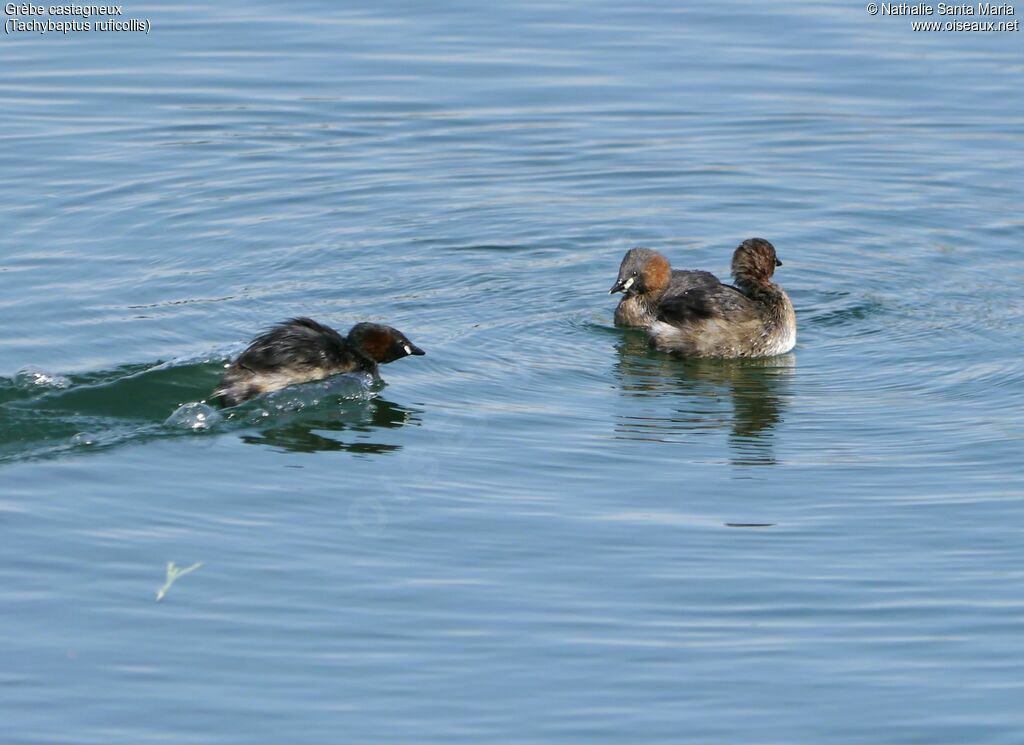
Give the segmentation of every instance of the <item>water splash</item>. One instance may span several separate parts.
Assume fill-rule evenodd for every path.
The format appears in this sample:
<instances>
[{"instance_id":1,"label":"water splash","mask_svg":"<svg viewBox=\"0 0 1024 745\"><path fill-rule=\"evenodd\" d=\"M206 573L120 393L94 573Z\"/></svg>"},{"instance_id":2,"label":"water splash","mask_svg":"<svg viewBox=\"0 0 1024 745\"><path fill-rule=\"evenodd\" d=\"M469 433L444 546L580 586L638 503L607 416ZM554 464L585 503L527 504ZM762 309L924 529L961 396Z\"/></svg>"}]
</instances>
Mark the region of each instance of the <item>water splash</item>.
<instances>
[{"instance_id":1,"label":"water splash","mask_svg":"<svg viewBox=\"0 0 1024 745\"><path fill-rule=\"evenodd\" d=\"M173 428L195 431L211 430L224 420L223 415L216 409L203 402L192 402L180 405L165 421L164 425Z\"/></svg>"},{"instance_id":2,"label":"water splash","mask_svg":"<svg viewBox=\"0 0 1024 745\"><path fill-rule=\"evenodd\" d=\"M72 384L69 378L31 367L26 367L16 373L12 381L15 388L22 390L31 391L43 389L51 389L56 390L69 388Z\"/></svg>"}]
</instances>

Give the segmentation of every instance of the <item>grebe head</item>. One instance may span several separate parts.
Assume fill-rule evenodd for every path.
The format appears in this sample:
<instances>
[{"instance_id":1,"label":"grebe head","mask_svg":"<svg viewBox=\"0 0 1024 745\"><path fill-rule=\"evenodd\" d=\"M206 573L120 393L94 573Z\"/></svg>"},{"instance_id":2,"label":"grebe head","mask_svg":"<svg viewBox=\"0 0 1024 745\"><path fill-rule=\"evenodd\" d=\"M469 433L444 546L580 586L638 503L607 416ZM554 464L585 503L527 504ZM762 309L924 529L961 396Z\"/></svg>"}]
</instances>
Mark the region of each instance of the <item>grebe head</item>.
<instances>
[{"instance_id":1,"label":"grebe head","mask_svg":"<svg viewBox=\"0 0 1024 745\"><path fill-rule=\"evenodd\" d=\"M635 248L626 252L621 263L617 279L609 291L610 295L621 291L628 296L647 294L660 294L668 286L671 275L671 270L668 260L658 252L643 248Z\"/></svg>"},{"instance_id":2,"label":"grebe head","mask_svg":"<svg viewBox=\"0 0 1024 745\"><path fill-rule=\"evenodd\" d=\"M403 333L392 327L374 323L359 323L350 330L346 340L357 350L379 364L386 364L410 355L425 355L424 351L411 342Z\"/></svg>"},{"instance_id":3,"label":"grebe head","mask_svg":"<svg viewBox=\"0 0 1024 745\"><path fill-rule=\"evenodd\" d=\"M769 241L759 238L752 238L744 241L734 252L731 270L733 276L738 284L757 285L763 285L770 282L776 268L783 265L778 258L774 247Z\"/></svg>"}]
</instances>

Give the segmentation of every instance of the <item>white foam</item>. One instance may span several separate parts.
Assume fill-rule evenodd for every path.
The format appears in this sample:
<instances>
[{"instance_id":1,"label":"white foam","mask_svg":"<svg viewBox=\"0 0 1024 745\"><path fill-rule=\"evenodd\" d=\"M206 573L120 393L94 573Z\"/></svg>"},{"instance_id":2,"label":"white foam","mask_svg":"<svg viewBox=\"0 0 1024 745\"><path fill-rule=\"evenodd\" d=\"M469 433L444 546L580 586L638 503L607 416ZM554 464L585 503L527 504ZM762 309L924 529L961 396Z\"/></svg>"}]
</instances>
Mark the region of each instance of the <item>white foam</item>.
<instances>
[{"instance_id":1,"label":"white foam","mask_svg":"<svg viewBox=\"0 0 1024 745\"><path fill-rule=\"evenodd\" d=\"M15 374L13 381L16 387L23 389L64 389L71 386L71 381L66 377L48 372L35 368L24 368Z\"/></svg>"}]
</instances>

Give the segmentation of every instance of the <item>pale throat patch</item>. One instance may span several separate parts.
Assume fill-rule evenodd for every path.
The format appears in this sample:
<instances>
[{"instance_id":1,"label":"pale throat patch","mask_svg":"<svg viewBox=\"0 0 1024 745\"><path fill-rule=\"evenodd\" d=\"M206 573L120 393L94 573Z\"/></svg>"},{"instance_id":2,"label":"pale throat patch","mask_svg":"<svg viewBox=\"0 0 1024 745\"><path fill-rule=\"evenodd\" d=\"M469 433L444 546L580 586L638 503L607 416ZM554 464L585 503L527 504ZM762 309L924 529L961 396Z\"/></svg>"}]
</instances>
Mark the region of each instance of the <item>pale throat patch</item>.
<instances>
[{"instance_id":1,"label":"pale throat patch","mask_svg":"<svg viewBox=\"0 0 1024 745\"><path fill-rule=\"evenodd\" d=\"M623 284L623 290L627 290L631 287L635 280L635 278L631 277Z\"/></svg>"},{"instance_id":2,"label":"pale throat patch","mask_svg":"<svg viewBox=\"0 0 1024 745\"><path fill-rule=\"evenodd\" d=\"M402 346L407 355L411 355L412 354L412 350L410 346L411 345L406 344Z\"/></svg>"}]
</instances>

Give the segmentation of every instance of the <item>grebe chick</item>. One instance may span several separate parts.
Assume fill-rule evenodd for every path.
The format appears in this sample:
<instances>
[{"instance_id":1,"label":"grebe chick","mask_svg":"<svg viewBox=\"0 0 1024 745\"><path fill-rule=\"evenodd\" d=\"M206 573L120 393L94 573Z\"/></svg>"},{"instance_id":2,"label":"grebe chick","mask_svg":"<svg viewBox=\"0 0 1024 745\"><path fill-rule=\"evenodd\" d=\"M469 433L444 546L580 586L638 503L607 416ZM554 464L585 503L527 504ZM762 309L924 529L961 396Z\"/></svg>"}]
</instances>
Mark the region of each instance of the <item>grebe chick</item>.
<instances>
[{"instance_id":1,"label":"grebe chick","mask_svg":"<svg viewBox=\"0 0 1024 745\"><path fill-rule=\"evenodd\" d=\"M662 298L680 294L698 287L712 287L719 284L718 279L709 272L697 270L672 270L667 259L661 253L645 248L634 248L626 252L620 265L618 277L608 294L625 293L616 309L614 319L616 325L631 327L647 327L657 319L658 305Z\"/></svg>"},{"instance_id":2,"label":"grebe chick","mask_svg":"<svg viewBox=\"0 0 1024 745\"><path fill-rule=\"evenodd\" d=\"M425 355L424 351L415 345L401 332L391 327L373 323L359 323L353 327L344 338L335 330L306 317L297 317L274 326L254 339L243 353L229 365L218 387L212 395L218 398L222 406L234 406L256 396L281 389L289 385L319 380L341 373L366 372L378 377L378 365L388 363L409 355Z\"/></svg>"},{"instance_id":3,"label":"grebe chick","mask_svg":"<svg viewBox=\"0 0 1024 745\"><path fill-rule=\"evenodd\" d=\"M734 252L731 270L736 283L735 287L717 282L713 285L701 285L676 294L662 296L658 306L657 319L646 326L653 345L660 350L685 356L734 358L774 356L790 351L796 343L796 315L790 298L772 279L776 267L782 265L772 244L762 238L751 238L743 242Z\"/></svg>"}]
</instances>

